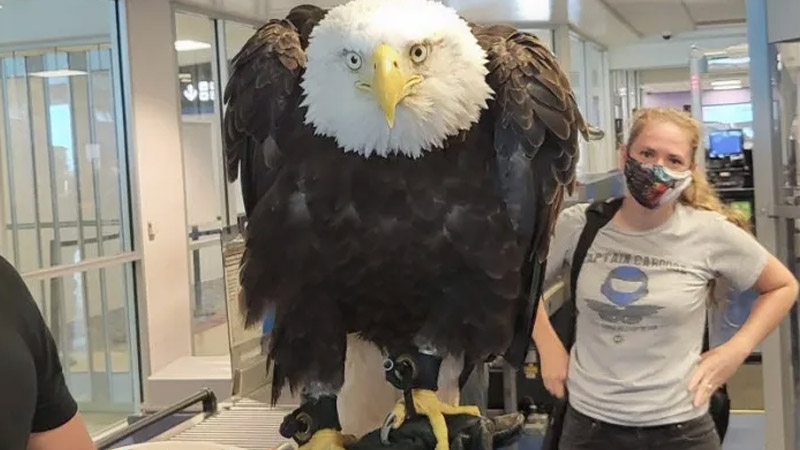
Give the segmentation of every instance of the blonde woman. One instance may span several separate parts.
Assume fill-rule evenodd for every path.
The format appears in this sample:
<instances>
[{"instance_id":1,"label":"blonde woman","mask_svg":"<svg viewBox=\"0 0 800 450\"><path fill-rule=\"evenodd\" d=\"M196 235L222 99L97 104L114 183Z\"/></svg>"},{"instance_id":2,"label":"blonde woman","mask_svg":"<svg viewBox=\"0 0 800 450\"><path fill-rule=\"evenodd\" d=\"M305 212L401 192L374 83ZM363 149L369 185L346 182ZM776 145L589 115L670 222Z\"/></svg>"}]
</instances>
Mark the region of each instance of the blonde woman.
<instances>
[{"instance_id":1,"label":"blonde woman","mask_svg":"<svg viewBox=\"0 0 800 450\"><path fill-rule=\"evenodd\" d=\"M578 314L575 344L568 355L541 308L534 331L546 389L559 398L567 393L569 403L559 448L565 450L719 450L721 445L707 407L710 395L731 377L759 342L780 323L795 301L799 289L794 276L747 232L744 218L722 205L693 161L701 141L699 124L684 112L654 107L636 112L627 144L619 150L619 163L629 190L615 216L597 235L587 253L577 282L576 299ZM709 288L717 278L724 278L740 291L753 287L761 294L748 320L730 341L701 355ZM558 221L548 263L548 278L570 265L574 248L585 222L586 204L564 209Z\"/></svg>"}]
</instances>

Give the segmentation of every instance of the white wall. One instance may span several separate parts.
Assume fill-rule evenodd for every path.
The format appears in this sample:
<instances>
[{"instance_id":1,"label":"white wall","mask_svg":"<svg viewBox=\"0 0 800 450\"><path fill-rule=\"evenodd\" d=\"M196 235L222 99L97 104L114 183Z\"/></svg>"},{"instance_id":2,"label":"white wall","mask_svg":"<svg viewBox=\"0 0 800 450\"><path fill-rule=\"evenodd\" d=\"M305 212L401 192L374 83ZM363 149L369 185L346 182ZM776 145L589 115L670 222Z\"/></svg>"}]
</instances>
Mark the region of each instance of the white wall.
<instances>
[{"instance_id":1,"label":"white wall","mask_svg":"<svg viewBox=\"0 0 800 450\"><path fill-rule=\"evenodd\" d=\"M609 47L609 62L610 70L629 70L688 67L691 47L696 44L700 49L717 50L747 43L746 29L742 27L724 28L676 35L671 39L667 41L660 38L650 38L637 42Z\"/></svg>"},{"instance_id":2,"label":"white wall","mask_svg":"<svg viewBox=\"0 0 800 450\"><path fill-rule=\"evenodd\" d=\"M177 65L174 45L173 15L171 5L163 0L126 0L128 61L126 68L129 72L131 87L130 97L132 150L136 156L136 188L138 204L138 223L142 236L139 245L143 255L144 294L140 301L143 311L141 322L145 329L146 362L147 374L155 372L181 357L191 355L191 345L189 275L183 166L179 117L179 95L176 81ZM148 228L154 232L148 237Z\"/></svg>"},{"instance_id":3,"label":"white wall","mask_svg":"<svg viewBox=\"0 0 800 450\"><path fill-rule=\"evenodd\" d=\"M652 69L639 70L640 81L642 85L672 83L677 83L688 82L690 77L690 71L688 65L684 67Z\"/></svg>"}]
</instances>

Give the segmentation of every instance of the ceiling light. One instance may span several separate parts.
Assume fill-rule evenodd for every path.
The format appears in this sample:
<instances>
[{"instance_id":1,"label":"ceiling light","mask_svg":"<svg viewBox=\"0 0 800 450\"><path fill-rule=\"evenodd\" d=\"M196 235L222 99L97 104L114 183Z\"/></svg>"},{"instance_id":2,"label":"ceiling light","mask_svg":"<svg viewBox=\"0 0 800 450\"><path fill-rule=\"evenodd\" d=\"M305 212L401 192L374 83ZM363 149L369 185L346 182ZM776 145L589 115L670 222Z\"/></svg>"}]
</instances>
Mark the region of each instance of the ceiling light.
<instances>
[{"instance_id":1,"label":"ceiling light","mask_svg":"<svg viewBox=\"0 0 800 450\"><path fill-rule=\"evenodd\" d=\"M196 50L211 49L211 44L203 42L191 40L178 40L174 43L176 51L191 51Z\"/></svg>"},{"instance_id":2,"label":"ceiling light","mask_svg":"<svg viewBox=\"0 0 800 450\"><path fill-rule=\"evenodd\" d=\"M714 86L738 86L742 84L741 80L732 79L730 80L715 80L711 81L711 85Z\"/></svg>"},{"instance_id":3,"label":"ceiling light","mask_svg":"<svg viewBox=\"0 0 800 450\"><path fill-rule=\"evenodd\" d=\"M62 77L76 76L83 75L87 75L87 72L74 70L64 69L58 69L56 70L52 70L36 72L29 73L29 76L45 78Z\"/></svg>"},{"instance_id":4,"label":"ceiling light","mask_svg":"<svg viewBox=\"0 0 800 450\"><path fill-rule=\"evenodd\" d=\"M551 0L516 0L517 11L523 16L525 21L540 22L547 22L551 20Z\"/></svg>"},{"instance_id":5,"label":"ceiling light","mask_svg":"<svg viewBox=\"0 0 800 450\"><path fill-rule=\"evenodd\" d=\"M711 58L707 61L709 65L740 65L749 64L750 58L746 56L744 57L740 57L732 58L734 57L715 58Z\"/></svg>"},{"instance_id":6,"label":"ceiling light","mask_svg":"<svg viewBox=\"0 0 800 450\"><path fill-rule=\"evenodd\" d=\"M743 87L740 85L726 85L724 86L714 86L713 85L712 90L729 90L740 89Z\"/></svg>"}]
</instances>

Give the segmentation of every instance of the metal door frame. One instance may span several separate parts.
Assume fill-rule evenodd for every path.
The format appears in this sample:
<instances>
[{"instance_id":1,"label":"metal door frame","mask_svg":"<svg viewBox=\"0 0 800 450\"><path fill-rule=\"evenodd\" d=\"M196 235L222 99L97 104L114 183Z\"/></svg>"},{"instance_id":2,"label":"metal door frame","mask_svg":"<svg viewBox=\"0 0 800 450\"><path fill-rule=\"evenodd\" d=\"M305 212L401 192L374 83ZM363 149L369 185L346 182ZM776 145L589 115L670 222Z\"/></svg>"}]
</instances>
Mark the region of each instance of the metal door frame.
<instances>
[{"instance_id":1,"label":"metal door frame","mask_svg":"<svg viewBox=\"0 0 800 450\"><path fill-rule=\"evenodd\" d=\"M777 59L775 47L770 44L768 37L767 4L764 0L746 0L750 63L751 95L753 108L754 154L753 162L756 212L757 216L756 225L757 234L762 245L788 266L792 267L789 260L790 248L794 246L793 237L788 234L787 220L800 216L800 207L790 207L780 206L779 185L783 184L782 148L775 124L773 90L773 72ZM762 343L764 395L766 415L766 450L788 450L796 448L796 408L793 365L791 351L791 322L788 317Z\"/></svg>"}]
</instances>

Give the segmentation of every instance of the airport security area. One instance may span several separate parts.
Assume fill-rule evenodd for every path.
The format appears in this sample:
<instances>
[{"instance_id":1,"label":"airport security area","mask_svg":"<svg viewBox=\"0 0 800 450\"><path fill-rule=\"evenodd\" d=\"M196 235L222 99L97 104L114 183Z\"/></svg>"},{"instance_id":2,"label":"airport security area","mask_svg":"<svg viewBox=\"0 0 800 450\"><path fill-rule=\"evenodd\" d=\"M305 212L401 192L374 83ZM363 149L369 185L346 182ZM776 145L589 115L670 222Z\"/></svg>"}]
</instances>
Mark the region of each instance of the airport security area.
<instances>
[{"instance_id":1,"label":"airport security area","mask_svg":"<svg viewBox=\"0 0 800 450\"><path fill-rule=\"evenodd\" d=\"M722 202L745 218L759 244L797 276L800 199L797 137L800 132L800 3L793 0L249 0L0 0L0 255L20 273L55 341L64 378L97 449L257 450L313 449L313 437L331 426L363 439L336 444L349 450L390 448L406 435L428 436L414 449L482 448L545 450L560 403L545 387L531 323L540 298L553 322L574 298L569 270L543 280L550 227L566 207L626 196L627 184L619 153L640 110L672 107L703 125L693 162ZM800 329L795 306L726 382L724 450L787 450L800 448ZM720 283L706 318L709 349L727 343L749 319L760 293ZM500 314L507 270L485 253L515 239L509 224L527 233L533 257L519 267L521 312L513 317ZM453 269L457 257L438 247L429 223L455 204L473 226L447 230L498 284L487 288L468 269ZM437 309L426 322L421 315L440 293L419 287L422 273L441 273L435 280L462 303ZM483 173L487 163L465 156L491 146L498 172ZM462 352L440 357L428 334ZM501 222L484 206L503 197ZM323 217L322 225L285 228L285 224ZM419 397L433 383L439 400ZM413 103L412 92L426 92L430 101ZM426 154L431 147L456 149L448 153ZM558 141L558 152L536 151Z\"/></svg>"}]
</instances>

